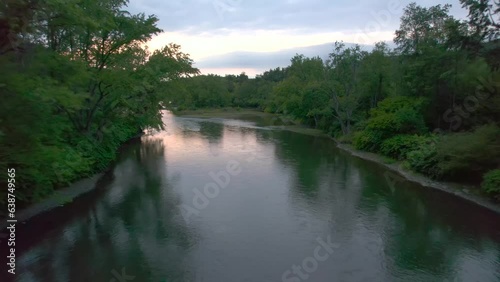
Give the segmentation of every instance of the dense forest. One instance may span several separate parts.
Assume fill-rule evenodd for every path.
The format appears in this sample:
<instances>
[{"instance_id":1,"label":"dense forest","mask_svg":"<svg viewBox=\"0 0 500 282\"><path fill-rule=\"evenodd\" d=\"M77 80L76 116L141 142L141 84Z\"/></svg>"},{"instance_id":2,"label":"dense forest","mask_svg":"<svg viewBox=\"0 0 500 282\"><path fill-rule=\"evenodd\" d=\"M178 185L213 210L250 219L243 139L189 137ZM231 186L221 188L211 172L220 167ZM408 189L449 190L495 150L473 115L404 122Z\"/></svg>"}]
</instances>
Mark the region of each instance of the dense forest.
<instances>
[{"instance_id":1,"label":"dense forest","mask_svg":"<svg viewBox=\"0 0 500 282\"><path fill-rule=\"evenodd\" d=\"M119 146L146 128L162 128L161 110L166 104L178 110L223 107L257 108L264 111L289 116L300 123L324 130L341 142L352 144L358 149L378 153L402 162L407 168L437 179L480 184L484 192L500 201L500 4L485 0L461 0L462 6L470 12L467 20L454 19L449 13L450 5L423 7L413 3L406 7L394 39L397 47L391 50L386 43L378 43L368 51L364 47L337 42L326 60L316 57L294 56L289 67L272 69L251 79L243 73L237 76L200 75L193 62L175 43L153 52L146 47L147 41L160 32L156 17L126 12L127 0L7 0L2 3L0 24L0 167L3 172L15 167L17 176L16 191L17 200L26 203L36 202L77 179L105 169L114 158ZM5 189L0 194L0 203L6 204Z\"/></svg>"},{"instance_id":2,"label":"dense forest","mask_svg":"<svg viewBox=\"0 0 500 282\"><path fill-rule=\"evenodd\" d=\"M468 9L468 20L459 20L450 15L450 5L425 7L412 3L406 7L394 39L397 47L392 51L385 42L378 43L368 52L365 47L337 42L326 60L316 57L309 58L298 54L291 59L291 66L273 69L251 79L244 74L227 76L205 75L180 79L176 92L169 96L177 110L220 107L254 107L264 111L286 115L301 123L324 130L341 142L351 144L358 149L381 154L393 160L401 161L406 168L422 173L435 179L455 181L482 186L483 192L500 201L500 4L485 0L461 0L464 9Z\"/></svg>"},{"instance_id":3,"label":"dense forest","mask_svg":"<svg viewBox=\"0 0 500 282\"><path fill-rule=\"evenodd\" d=\"M181 51L179 45L171 44L159 50L151 51L144 46L146 42L161 31L157 26L157 17L140 14L132 14L126 11L127 0L70 0L66 1L50 0L8 0L1 3L0 36L0 168L7 176L7 169L13 168L16 172L16 196L18 204L35 202L49 195L56 189L77 179L105 169L114 158L119 146L145 128L161 128L162 124L160 111L166 92L157 89L166 89L176 80L198 73L189 57ZM7 189L0 189L0 202L5 204ZM7 187L6 177L1 177L2 187Z\"/></svg>"}]
</instances>

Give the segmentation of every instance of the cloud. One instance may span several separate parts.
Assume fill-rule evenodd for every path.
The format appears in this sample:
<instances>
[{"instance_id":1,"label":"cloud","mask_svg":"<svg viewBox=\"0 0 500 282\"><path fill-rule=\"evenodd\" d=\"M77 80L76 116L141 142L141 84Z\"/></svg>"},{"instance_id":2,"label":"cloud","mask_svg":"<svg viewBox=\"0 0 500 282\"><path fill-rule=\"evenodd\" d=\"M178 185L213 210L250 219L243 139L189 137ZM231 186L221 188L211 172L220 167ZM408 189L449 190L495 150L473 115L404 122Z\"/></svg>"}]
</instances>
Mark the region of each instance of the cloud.
<instances>
[{"instance_id":1,"label":"cloud","mask_svg":"<svg viewBox=\"0 0 500 282\"><path fill-rule=\"evenodd\" d=\"M202 60L197 61L196 66L202 70L204 74L213 73L221 75L233 73L234 74L245 72L251 76L262 73L267 70L276 68L289 66L291 58L297 54L302 54L308 57L314 57L318 56L324 60L328 60L328 55L334 51L334 42L323 44L282 50L270 52L232 52L227 54L210 57ZM368 51L372 49L373 45L365 45L361 47ZM355 45L354 44L346 43L347 48Z\"/></svg>"},{"instance_id":2,"label":"cloud","mask_svg":"<svg viewBox=\"0 0 500 282\"><path fill-rule=\"evenodd\" d=\"M285 64L302 46L318 46L337 41L353 42L363 44L373 44L379 41L389 41L393 39L395 30L399 27L399 22L404 9L412 0L253 0L144 0L130 2L129 10L134 13L142 12L157 15L160 20L158 24L165 32L154 38L148 45L154 50L170 42L180 44L185 52L189 53L201 69L224 69L228 70L249 69L265 69ZM418 5L427 6L449 3L453 4L452 14L459 18L466 17L466 11L462 10L458 0L419 0Z\"/></svg>"},{"instance_id":3,"label":"cloud","mask_svg":"<svg viewBox=\"0 0 500 282\"><path fill-rule=\"evenodd\" d=\"M390 19L382 30L394 30L398 25L403 8L411 2L406 0L271 0L184 0L144 0L131 2L128 7L134 12L143 12L157 15L160 20L159 26L168 32L181 31L199 33L224 29L289 29L302 30L302 32L323 32L328 31L345 32L362 29L378 14L384 13L392 7ZM418 3L425 6L448 3L454 4L456 12L460 7L459 0L440 1L428 0L422 0Z\"/></svg>"},{"instance_id":4,"label":"cloud","mask_svg":"<svg viewBox=\"0 0 500 282\"><path fill-rule=\"evenodd\" d=\"M319 56L324 59L326 59L333 49L333 43L324 44L299 48L293 48L271 52L234 52L222 55L214 56L197 62L197 66L201 68L221 68L225 67L230 68L258 68L267 69L286 66L290 64L290 59L296 54L303 54L308 57Z\"/></svg>"},{"instance_id":5,"label":"cloud","mask_svg":"<svg viewBox=\"0 0 500 282\"><path fill-rule=\"evenodd\" d=\"M198 61L211 57L227 54L234 52L273 52L288 49L295 49L310 46L325 44L337 41L342 41L363 44L373 44L380 41L391 41L393 37L393 32L363 34L363 33L356 34L332 33L319 33L297 34L292 30L275 31L263 30L244 31L236 30L231 30L221 34L209 34L191 35L179 32L165 33L157 37L149 43L150 48L156 49L164 45L169 42L174 42L181 45L184 51L192 55L192 58Z\"/></svg>"}]
</instances>

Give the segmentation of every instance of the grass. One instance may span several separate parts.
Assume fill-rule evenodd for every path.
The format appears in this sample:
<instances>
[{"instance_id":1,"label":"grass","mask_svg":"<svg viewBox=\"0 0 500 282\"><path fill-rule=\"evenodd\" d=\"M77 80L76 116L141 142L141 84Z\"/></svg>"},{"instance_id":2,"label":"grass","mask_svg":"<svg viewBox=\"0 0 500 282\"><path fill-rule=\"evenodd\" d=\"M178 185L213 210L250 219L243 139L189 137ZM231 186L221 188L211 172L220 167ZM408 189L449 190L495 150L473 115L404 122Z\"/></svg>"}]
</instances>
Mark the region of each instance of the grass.
<instances>
[{"instance_id":1,"label":"grass","mask_svg":"<svg viewBox=\"0 0 500 282\"><path fill-rule=\"evenodd\" d=\"M392 158L386 156L380 155L382 160L385 164L394 164L398 162L398 161Z\"/></svg>"}]
</instances>

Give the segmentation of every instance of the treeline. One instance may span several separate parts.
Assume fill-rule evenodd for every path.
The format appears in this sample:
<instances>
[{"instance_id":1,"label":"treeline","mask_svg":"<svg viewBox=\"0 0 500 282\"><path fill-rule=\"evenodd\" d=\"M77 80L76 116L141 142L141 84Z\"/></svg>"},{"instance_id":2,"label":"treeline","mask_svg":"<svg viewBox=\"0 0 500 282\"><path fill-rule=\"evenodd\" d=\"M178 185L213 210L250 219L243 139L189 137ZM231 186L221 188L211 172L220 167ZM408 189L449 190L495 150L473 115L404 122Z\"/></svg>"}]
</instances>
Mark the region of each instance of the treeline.
<instances>
[{"instance_id":1,"label":"treeline","mask_svg":"<svg viewBox=\"0 0 500 282\"><path fill-rule=\"evenodd\" d=\"M169 95L173 106L179 111L186 110L193 110L201 108L234 107L260 108L263 110L269 97L277 83L285 79L287 69L277 68L266 72L262 75L257 75L255 79L250 79L244 72L239 75L227 75L224 77L216 75L200 75L179 80L176 85L177 86Z\"/></svg>"},{"instance_id":2,"label":"treeline","mask_svg":"<svg viewBox=\"0 0 500 282\"><path fill-rule=\"evenodd\" d=\"M8 0L1 3L0 35L0 169L6 177L8 169L16 169L15 195L18 204L35 202L49 195L56 189L84 176L106 168L113 159L118 147L125 141L149 127L158 128L162 127L160 108L170 88L175 87L175 80L198 73L188 56L181 52L179 45L171 44L151 53L144 45L152 36L162 31L157 26L157 17L129 13L126 9L127 0L87 0L83 1L33 0ZM0 189L0 203L5 204L7 199L7 189ZM1 187L8 187L5 177L0 179Z\"/></svg>"},{"instance_id":3,"label":"treeline","mask_svg":"<svg viewBox=\"0 0 500 282\"><path fill-rule=\"evenodd\" d=\"M436 179L460 181L481 185L484 191L500 201L500 4L485 0L461 0L463 7L469 11L469 18L465 21L458 20L449 15L450 5L439 5L427 8L413 3L406 7L394 40L397 47L393 51L384 43L379 43L369 52L358 46L349 47L342 43L336 43L332 52L325 61L318 57L309 58L299 54L292 58L290 67L271 70L250 80L244 73L239 76L200 76L179 80L180 91L172 97L173 105L180 109L229 106L258 108L269 112L288 115L303 123L324 130L342 142L351 143L358 149L379 153L402 162L407 167Z\"/></svg>"}]
</instances>

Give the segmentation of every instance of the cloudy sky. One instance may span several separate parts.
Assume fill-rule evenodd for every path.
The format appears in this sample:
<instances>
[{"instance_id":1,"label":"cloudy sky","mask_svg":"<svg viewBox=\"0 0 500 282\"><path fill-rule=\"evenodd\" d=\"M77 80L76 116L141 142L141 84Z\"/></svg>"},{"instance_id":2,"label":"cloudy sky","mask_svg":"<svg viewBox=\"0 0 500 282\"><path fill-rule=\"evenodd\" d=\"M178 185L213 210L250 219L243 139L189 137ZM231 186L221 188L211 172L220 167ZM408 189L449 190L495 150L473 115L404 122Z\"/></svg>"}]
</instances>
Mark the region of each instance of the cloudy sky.
<instances>
[{"instance_id":1,"label":"cloudy sky","mask_svg":"<svg viewBox=\"0 0 500 282\"><path fill-rule=\"evenodd\" d=\"M150 48L155 49L172 42L181 45L184 52L189 53L202 73L229 74L238 74L245 71L250 77L274 67L287 66L291 57L297 53L313 56L326 56L333 48L333 42L340 41L369 45L379 41L392 41L395 31L398 27L403 8L413 1L400 0L242 0L130 0L129 9L135 13L141 12L158 15L159 25L164 31L149 43ZM417 0L418 5L427 6L449 3L453 5L452 14L458 18L465 18L466 12L460 7L459 0Z\"/></svg>"}]
</instances>

